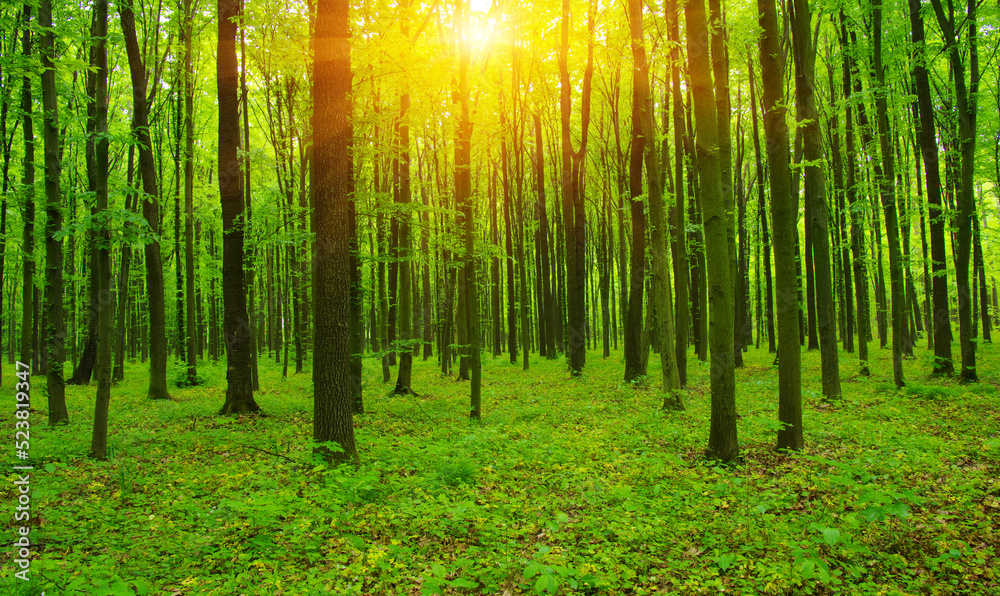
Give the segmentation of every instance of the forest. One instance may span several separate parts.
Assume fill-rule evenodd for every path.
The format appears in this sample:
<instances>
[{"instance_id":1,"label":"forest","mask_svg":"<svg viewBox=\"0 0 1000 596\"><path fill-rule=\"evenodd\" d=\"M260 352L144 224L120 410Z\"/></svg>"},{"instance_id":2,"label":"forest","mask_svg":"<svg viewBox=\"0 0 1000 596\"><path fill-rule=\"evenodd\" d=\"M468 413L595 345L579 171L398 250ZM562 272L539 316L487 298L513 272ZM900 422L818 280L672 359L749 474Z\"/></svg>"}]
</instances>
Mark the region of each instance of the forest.
<instances>
[{"instance_id":1,"label":"forest","mask_svg":"<svg viewBox=\"0 0 1000 596\"><path fill-rule=\"evenodd\" d=\"M755 0L355 0L28 0L0 5L0 391L12 398L2 417L12 449L1 497L10 509L0 594L413 594L983 594L1000 594L1000 355L990 338L1000 319L1000 2L946 0Z\"/></svg>"}]
</instances>

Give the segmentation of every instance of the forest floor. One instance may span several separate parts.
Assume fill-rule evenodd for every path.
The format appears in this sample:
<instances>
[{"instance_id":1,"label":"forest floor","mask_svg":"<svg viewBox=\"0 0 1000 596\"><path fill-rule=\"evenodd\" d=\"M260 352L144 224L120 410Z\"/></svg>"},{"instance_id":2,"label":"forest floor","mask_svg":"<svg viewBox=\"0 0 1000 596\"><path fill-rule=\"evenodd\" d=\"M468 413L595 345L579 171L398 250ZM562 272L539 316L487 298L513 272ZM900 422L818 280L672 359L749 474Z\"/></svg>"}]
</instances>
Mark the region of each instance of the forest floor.
<instances>
[{"instance_id":1,"label":"forest floor","mask_svg":"<svg viewBox=\"0 0 1000 596\"><path fill-rule=\"evenodd\" d=\"M483 421L468 420L469 384L441 376L433 360L415 362L413 385L420 396L390 397L375 360L365 360L365 414L355 417L362 466L330 469L311 461L311 376L307 373L281 378L280 368L262 358L259 400L265 416L217 417L224 398L224 365L202 365L205 385L172 389L173 401L150 402L145 397L146 366L133 363L112 395L108 462L88 459L95 387L69 387L70 425L47 428L43 377L31 378L36 407L31 413L31 581L15 580L14 543L17 521L5 521L9 541L0 560L0 594L92 595L111 594L221 595L350 594L1000 594L1000 348L985 344L979 355L982 383L968 386L929 377L930 361L925 349L905 366L910 386L901 392L892 387L890 353L873 346L872 378L858 378L856 354L841 353L844 399L831 404L821 400L818 352L803 353L803 389L806 450L800 454L776 453L777 371L765 349L751 349L736 378L742 465L724 469L704 462L709 413L708 365L691 358L686 412L661 412L657 357L650 357L651 382L624 386L620 351L605 359L592 350L582 379L570 379L564 361L532 358L529 372L503 358L483 357ZM17 473L10 468L0 496L8 511L14 510ZM5 365L2 392L13 396L13 367ZM15 426L12 407L1 416L12 444Z\"/></svg>"}]
</instances>

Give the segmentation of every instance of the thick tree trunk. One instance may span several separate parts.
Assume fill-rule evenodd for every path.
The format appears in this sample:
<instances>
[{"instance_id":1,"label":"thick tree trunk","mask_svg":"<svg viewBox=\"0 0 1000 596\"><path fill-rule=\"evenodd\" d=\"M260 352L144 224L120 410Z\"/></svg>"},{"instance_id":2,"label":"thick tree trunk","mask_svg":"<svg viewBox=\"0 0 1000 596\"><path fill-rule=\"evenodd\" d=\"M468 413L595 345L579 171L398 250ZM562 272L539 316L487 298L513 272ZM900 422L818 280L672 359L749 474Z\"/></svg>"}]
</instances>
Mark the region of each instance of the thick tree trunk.
<instances>
[{"instance_id":1,"label":"thick tree trunk","mask_svg":"<svg viewBox=\"0 0 1000 596\"><path fill-rule=\"evenodd\" d=\"M218 27L217 74L219 114L219 151L218 174L223 223L223 262L222 267L225 337L227 348L227 383L226 398L219 414L252 413L260 409L253 397L250 333L244 270L245 203L238 154L240 135L237 86L238 82L235 46L236 25L232 18L239 16L240 10L239 4L233 0L218 0ZM349 275L345 275L334 282L345 295L342 300L337 300L338 308L348 309ZM346 263L348 256L347 237L346 233L340 258ZM349 370L345 362L344 371Z\"/></svg>"},{"instance_id":2,"label":"thick tree trunk","mask_svg":"<svg viewBox=\"0 0 1000 596\"><path fill-rule=\"evenodd\" d=\"M108 209L108 105L107 35L108 11L108 0L97 0L94 4L94 16L92 66L95 72L94 102L96 187L95 208L98 214ZM98 350L96 369L97 386L90 456L102 460L107 458L107 441L111 380L111 309L106 306L99 309L98 334L97 342ZM99 296L110 296L110 230L106 227L96 233L98 241L97 274ZM126 4L121 6L123 30L126 30L131 12Z\"/></svg>"},{"instance_id":3,"label":"thick tree trunk","mask_svg":"<svg viewBox=\"0 0 1000 596\"><path fill-rule=\"evenodd\" d=\"M709 441L705 456L724 462L730 462L739 458L739 445L737 440L734 367L733 286L730 273L730 264L718 255L729 255L729 236L731 227L728 221L719 154L720 148L715 95L712 85L710 60L706 45L708 34L703 0L691 0L685 7L687 30L687 46L690 65L694 115L697 128L696 146L698 155L700 185L702 193L706 253L715 257L707 263L708 290L712 312L708 337L711 350L711 415Z\"/></svg>"},{"instance_id":4,"label":"thick tree trunk","mask_svg":"<svg viewBox=\"0 0 1000 596\"><path fill-rule=\"evenodd\" d=\"M821 371L824 399L838 399L841 395L834 292L832 277L825 176L822 164L824 150L815 95L815 56L811 34L811 15L807 0L794 0L793 38L796 61L801 65L796 72L796 94L803 140L804 158L809 165L805 168L805 201L810 215L806 223L807 229L813 231L811 240L817 316L821 357Z\"/></svg>"},{"instance_id":5,"label":"thick tree trunk","mask_svg":"<svg viewBox=\"0 0 1000 596\"><path fill-rule=\"evenodd\" d=\"M313 258L314 357L313 376L314 402L314 441L319 444L316 450L331 462L358 461L353 429L350 369L350 238L357 232L350 228L349 201L353 200L354 180L351 150L353 133L351 87L349 3L345 0L318 0L313 41L314 52L312 100L313 104L313 166L310 173L317 247ZM330 447L329 442L338 443L339 449Z\"/></svg>"},{"instance_id":6,"label":"thick tree trunk","mask_svg":"<svg viewBox=\"0 0 1000 596\"><path fill-rule=\"evenodd\" d=\"M48 352L47 372L48 414L49 424L68 423L69 419L65 398L65 385L63 375L65 356L65 340L66 334L63 307L63 262L62 241L55 236L62 230L62 200L60 184L58 101L55 77L55 46L52 25L52 0L42 0L39 4L39 24L43 31L40 48L42 72L41 76L42 96L44 115L44 145L46 208L46 281L45 294L46 326L45 341Z\"/></svg>"},{"instance_id":7,"label":"thick tree trunk","mask_svg":"<svg viewBox=\"0 0 1000 596\"><path fill-rule=\"evenodd\" d=\"M670 50L671 74L671 90L673 102L674 182L674 202L671 216L674 237L673 258L674 281L676 285L675 304L675 358L678 370L678 380L681 388L687 387L687 367L689 312L687 249L684 178L685 174L684 161L684 150L685 108L683 104L680 71L679 14L676 0L670 0L664 3L669 27L669 37L673 43Z\"/></svg>"},{"instance_id":8,"label":"thick tree trunk","mask_svg":"<svg viewBox=\"0 0 1000 596\"><path fill-rule=\"evenodd\" d=\"M955 371L952 359L945 240L945 216L941 194L940 164L928 70L926 66L925 34L923 17L920 13L921 0L909 0L909 11L911 31L915 54L913 70L919 120L919 142L925 172L930 234L930 280L924 283L930 284L933 306L929 308L933 314L929 317L932 327L928 332L932 339L935 356L932 370L936 374L950 375Z\"/></svg>"},{"instance_id":9,"label":"thick tree trunk","mask_svg":"<svg viewBox=\"0 0 1000 596\"><path fill-rule=\"evenodd\" d=\"M957 194L957 215L954 247L958 306L960 345L962 357L961 380L965 382L978 381L972 315L973 287L970 283L969 268L971 258L973 218L975 213L974 182L977 106L977 96L979 84L979 70L977 40L976 5L974 0L969 0L966 18L968 29L969 82L967 85L962 50L959 46L960 32L955 30L954 17L950 18L946 15L939 0L931 0L948 51L955 92L961 162L960 190Z\"/></svg>"}]
</instances>

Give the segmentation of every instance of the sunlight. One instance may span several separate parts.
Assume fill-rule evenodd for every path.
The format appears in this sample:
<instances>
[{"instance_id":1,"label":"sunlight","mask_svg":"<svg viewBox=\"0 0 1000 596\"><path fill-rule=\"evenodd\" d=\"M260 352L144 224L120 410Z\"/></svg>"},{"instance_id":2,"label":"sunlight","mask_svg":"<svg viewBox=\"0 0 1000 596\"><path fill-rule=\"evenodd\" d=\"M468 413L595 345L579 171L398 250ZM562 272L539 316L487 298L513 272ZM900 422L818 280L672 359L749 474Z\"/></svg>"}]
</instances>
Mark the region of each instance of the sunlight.
<instances>
[{"instance_id":1,"label":"sunlight","mask_svg":"<svg viewBox=\"0 0 1000 596\"><path fill-rule=\"evenodd\" d=\"M492 4L492 0L470 0L470 7L473 12L488 13L490 9Z\"/></svg>"}]
</instances>

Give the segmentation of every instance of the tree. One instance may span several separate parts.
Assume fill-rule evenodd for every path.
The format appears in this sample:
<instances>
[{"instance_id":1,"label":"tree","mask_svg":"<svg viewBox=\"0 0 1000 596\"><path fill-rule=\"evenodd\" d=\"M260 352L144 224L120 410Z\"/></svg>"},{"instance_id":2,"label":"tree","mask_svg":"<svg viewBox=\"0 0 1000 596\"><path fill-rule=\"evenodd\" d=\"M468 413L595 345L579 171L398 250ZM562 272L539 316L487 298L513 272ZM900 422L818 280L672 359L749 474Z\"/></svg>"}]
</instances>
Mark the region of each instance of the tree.
<instances>
[{"instance_id":1,"label":"tree","mask_svg":"<svg viewBox=\"0 0 1000 596\"><path fill-rule=\"evenodd\" d=\"M48 351L47 380L49 419L50 425L69 421L65 398L65 388L63 374L65 355L65 327L63 311L63 261L62 242L58 236L62 227L62 199L60 185L58 98L55 79L55 50L51 0L42 0L39 4L39 24L43 31L40 47L42 72L41 77L44 118L44 142L46 209L47 218L46 231L46 272L45 305L47 324L46 342Z\"/></svg>"},{"instance_id":2,"label":"tree","mask_svg":"<svg viewBox=\"0 0 1000 596\"><path fill-rule=\"evenodd\" d=\"M94 16L92 64L95 72L95 94L93 99L95 119L96 211L99 214L108 210L108 176L109 172L108 149L108 69L107 62L108 0L97 0L94 4ZM107 442L111 379L111 308L99 308L96 369L97 385L94 420L90 456L102 460L107 458ZM111 270L110 259L110 230L104 225L96 232L97 246L97 267L98 295L109 295Z\"/></svg>"},{"instance_id":3,"label":"tree","mask_svg":"<svg viewBox=\"0 0 1000 596\"><path fill-rule=\"evenodd\" d=\"M955 254L956 280L958 299L960 347L962 356L961 379L966 382L978 381L975 352L974 337L975 332L972 320L972 288L969 275L975 203L974 194L974 176L979 75L976 15L976 1L969 0L966 20L968 27L969 84L967 84L964 64L954 21L954 15L946 16L940 0L931 0L947 48L955 91L961 161L961 171L958 198L958 215L956 223Z\"/></svg>"},{"instance_id":4,"label":"tree","mask_svg":"<svg viewBox=\"0 0 1000 596\"><path fill-rule=\"evenodd\" d=\"M457 128L455 175L455 191L456 201L463 215L465 259L464 276L463 282L466 294L466 311L469 347L470 387L470 417L475 420L481 419L481 335L475 261L475 228L473 204L471 189L471 140L472 130L468 98L468 74L470 58L469 41L464 33L467 23L467 5L461 0L457 0L456 13L459 49L458 97L460 104L460 117ZM526 307L522 288L522 314ZM525 345L525 361L527 361L527 349Z\"/></svg>"},{"instance_id":5,"label":"tree","mask_svg":"<svg viewBox=\"0 0 1000 596\"><path fill-rule=\"evenodd\" d=\"M559 53L560 75L560 107L562 166L563 215L565 224L566 254L566 276L568 323L566 332L567 350L571 374L575 376L582 374L586 359L586 347L587 329L584 286L586 277L585 252L586 222L582 187L590 116L591 83L593 72L594 22L594 8L592 4L588 20L589 26L588 61L584 77L581 101L582 130L579 150L573 151L570 130L571 88L568 69L570 14L570 0L562 0L561 40Z\"/></svg>"},{"instance_id":6,"label":"tree","mask_svg":"<svg viewBox=\"0 0 1000 596\"><path fill-rule=\"evenodd\" d=\"M692 0L684 7L687 26L687 46L696 130L696 146L698 161L698 175L702 196L706 253L714 255L729 255L729 226L725 202L719 153L720 149L715 96L711 76L711 65L707 42L709 38L703 0ZM709 301L711 310L708 343L710 347L711 383L711 419L707 457L730 463L739 457L736 427L733 288L730 278L730 265L727 258L708 260L707 272Z\"/></svg>"},{"instance_id":7,"label":"tree","mask_svg":"<svg viewBox=\"0 0 1000 596\"><path fill-rule=\"evenodd\" d=\"M805 200L809 216L806 225L812 232L810 241L815 292L820 347L823 394L826 399L835 399L841 396L834 292L831 274L831 263L826 195L826 179L823 166L823 143L815 95L815 54L811 34L811 14L807 0L794 0L793 39L795 59L799 66L796 70L796 95L803 141L804 157L807 165L805 169Z\"/></svg>"},{"instance_id":8,"label":"tree","mask_svg":"<svg viewBox=\"0 0 1000 596\"><path fill-rule=\"evenodd\" d=\"M655 143L652 100L649 84L649 69L643 42L642 7L640 0L629 0L628 9L632 52L634 65L633 76L633 151L639 152L644 159L649 190L650 238L653 275L653 304L658 320L655 331L659 348L663 385L664 409L684 409L679 392L680 382L673 343L674 337L672 295L668 270L667 241L667 226L658 148Z\"/></svg>"},{"instance_id":9,"label":"tree","mask_svg":"<svg viewBox=\"0 0 1000 596\"><path fill-rule=\"evenodd\" d=\"M21 108L22 116L22 135L24 146L24 152L22 184L22 211L24 222L22 246L23 255L22 264L22 332L20 346L20 361L30 366L33 360L33 350L32 331L35 323L33 306L35 265L34 256L35 199L34 192L35 177L34 166L35 155L34 146L34 133L32 115L32 101L31 78L29 72L25 71L22 82ZM31 5L25 4L22 11L23 30L22 39L22 53L26 61L30 60L32 45L30 25Z\"/></svg>"},{"instance_id":10,"label":"tree","mask_svg":"<svg viewBox=\"0 0 1000 596\"><path fill-rule=\"evenodd\" d=\"M933 314L930 318L935 357L932 371L937 374L951 374L955 371L952 359L945 241L945 220L942 201L939 158L925 46L925 34L923 18L920 14L920 0L909 0L909 12L914 53L913 73L919 119L918 128L920 151L924 165L930 224L932 309Z\"/></svg>"},{"instance_id":11,"label":"tree","mask_svg":"<svg viewBox=\"0 0 1000 596\"><path fill-rule=\"evenodd\" d=\"M197 367L195 321L195 300L194 209L193 205L194 191L194 69L192 59L193 9L191 0L184 0L182 8L183 12L183 21L181 26L184 46L183 51L184 72L182 78L182 92L184 100L183 132L185 141L183 153L184 169L184 207L185 281L186 340L186 383L191 386L197 382Z\"/></svg>"},{"instance_id":12,"label":"tree","mask_svg":"<svg viewBox=\"0 0 1000 596\"><path fill-rule=\"evenodd\" d=\"M122 27L126 40L126 49L132 86L133 114L133 135L138 145L140 170L145 197L143 203L143 214L151 232L145 243L144 249L146 266L149 307L150 343L150 377L148 397L152 399L170 399L166 379L167 346L166 341L165 288L159 242L157 238L159 231L158 185L153 147L148 119L149 103L146 94L146 70L137 40L132 7L129 2L124 2L119 6ZM102 349L98 341L98 353Z\"/></svg>"},{"instance_id":13,"label":"tree","mask_svg":"<svg viewBox=\"0 0 1000 596\"><path fill-rule=\"evenodd\" d=\"M314 55L312 96L313 104L313 166L310 172L314 223L316 236L313 260L314 356L313 380L314 396L314 440L317 444L316 451L330 462L358 461L353 429L350 354L349 288L350 282L349 240L356 232L350 228L348 203L353 200L354 176L352 153L353 137L351 87L351 38L348 0L317 0L313 40ZM336 442L341 449L329 448L328 442Z\"/></svg>"},{"instance_id":14,"label":"tree","mask_svg":"<svg viewBox=\"0 0 1000 596\"><path fill-rule=\"evenodd\" d=\"M244 270L244 241L245 233L243 181L238 154L240 136L238 98L238 79L235 47L236 33L235 19L239 14L240 6L236 0L218 0L217 78L219 114L218 137L218 176L223 224L223 249L222 282L224 309L224 328L227 351L227 382L226 399L219 414L252 413L261 410L253 397L253 391L250 350L252 346L246 300L246 290ZM350 283L346 276L342 282L345 293ZM347 309L348 301L346 295L342 305ZM346 246L343 257L347 258Z\"/></svg>"},{"instance_id":15,"label":"tree","mask_svg":"<svg viewBox=\"0 0 1000 596\"><path fill-rule=\"evenodd\" d=\"M400 150L398 158L399 176L399 202L405 209L399 214L398 233L398 251L401 259L397 267L399 274L399 316L398 343L399 366L394 394L401 395L414 393L411 386L413 349L410 342L413 338L412 325L412 284L413 256L410 226L411 216L408 208L411 203L410 164L410 134L408 118L408 111L410 107L410 93L404 90L400 97L399 142ZM409 0L401 0L400 5L400 19L402 36L407 37L409 33L408 17L409 7Z\"/></svg>"},{"instance_id":16,"label":"tree","mask_svg":"<svg viewBox=\"0 0 1000 596\"><path fill-rule=\"evenodd\" d=\"M789 162L789 137L786 121L786 111L782 95L784 68L781 58L780 41L774 0L758 0L759 22L762 32L759 42L759 54L763 87L762 104L771 195L771 206L774 234L777 336L777 350L779 357L779 420L784 426L778 433L777 444L778 449L802 450L803 446L800 364L799 317L795 248L797 211L790 187Z\"/></svg>"},{"instance_id":17,"label":"tree","mask_svg":"<svg viewBox=\"0 0 1000 596\"><path fill-rule=\"evenodd\" d=\"M884 174L879 180L880 196L884 212L889 256L892 328L892 343L894 380L897 387L904 387L904 381L902 360L907 331L906 325L905 294L902 261L900 250L899 229L895 191L895 167L891 133L889 124L884 71L882 60L882 5L876 4L873 11L874 31L873 43L875 76L878 87L876 98L877 123Z\"/></svg>"}]
</instances>

